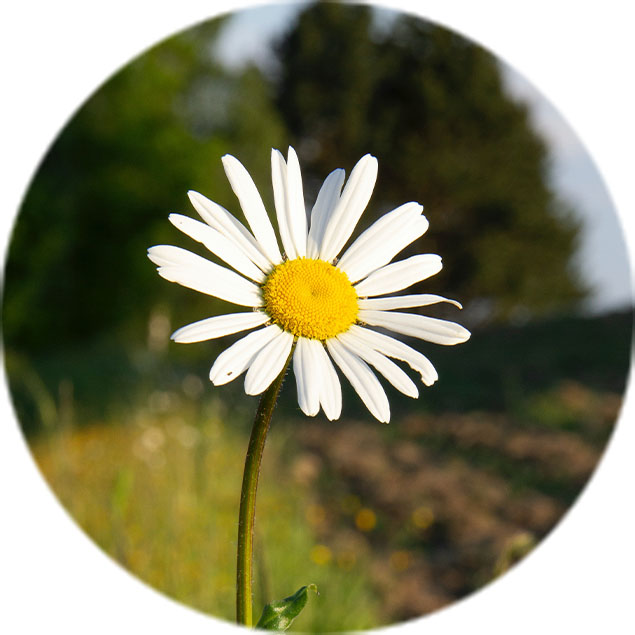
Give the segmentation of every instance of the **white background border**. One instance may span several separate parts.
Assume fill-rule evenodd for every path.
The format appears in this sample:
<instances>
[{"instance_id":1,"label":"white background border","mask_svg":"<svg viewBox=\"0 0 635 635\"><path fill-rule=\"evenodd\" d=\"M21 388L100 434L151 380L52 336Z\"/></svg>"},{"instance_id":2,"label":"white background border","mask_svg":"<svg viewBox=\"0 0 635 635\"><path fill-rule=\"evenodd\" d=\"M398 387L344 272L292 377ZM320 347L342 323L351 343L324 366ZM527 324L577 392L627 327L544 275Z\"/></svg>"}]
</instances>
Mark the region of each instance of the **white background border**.
<instances>
[{"instance_id":1,"label":"white background border","mask_svg":"<svg viewBox=\"0 0 635 635\"><path fill-rule=\"evenodd\" d=\"M635 140L632 62L635 57L630 3L616 0L602 2L558 1L511 2L502 0L426 1L385 0L384 6L408 10L450 27L487 46L528 78L558 107L586 145L600 169L626 229L631 249L635 243L632 146ZM153 43L214 13L257 4L231 1L162 3L145 0L112 0L107 3L27 0L3 3L0 36L3 95L0 103L2 196L5 202L0 218L0 237L4 256L11 225L31 177L46 148L75 110L110 74ZM93 635L136 632L205 634L234 630L165 599L120 569L94 546L60 507L38 473L18 431L3 383L1 388L0 465L0 589L1 593L0 630L13 635L44 632ZM620 423L599 468L578 504L534 554L502 580L448 609L399 630L455 635L465 629L473 633L602 632L618 635L635 632L635 620L631 606L635 560L635 515L632 490L635 474L634 396L632 386Z\"/></svg>"}]
</instances>

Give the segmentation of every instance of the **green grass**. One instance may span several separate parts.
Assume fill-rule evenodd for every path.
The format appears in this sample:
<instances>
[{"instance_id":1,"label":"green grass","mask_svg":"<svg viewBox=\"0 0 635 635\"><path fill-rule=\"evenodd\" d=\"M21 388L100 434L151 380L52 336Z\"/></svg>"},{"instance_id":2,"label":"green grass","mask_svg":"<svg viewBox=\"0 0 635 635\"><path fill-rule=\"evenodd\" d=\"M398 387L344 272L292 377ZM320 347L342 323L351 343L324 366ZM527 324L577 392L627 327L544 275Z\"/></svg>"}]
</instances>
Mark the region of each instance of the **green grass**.
<instances>
[{"instance_id":1,"label":"green grass","mask_svg":"<svg viewBox=\"0 0 635 635\"><path fill-rule=\"evenodd\" d=\"M480 588L527 551L551 529L584 487L612 430L629 366L631 313L597 318L564 318L520 328L505 327L475 332L469 343L459 349L436 346L430 356L442 379L417 400L409 400L387 387L393 418L389 426L376 425L346 381L342 382L344 407L341 421L310 420L299 413L292 379L283 389L265 451L257 509L255 615L266 602L288 596L305 584L316 583L320 596L313 595L293 628L307 632L349 631L385 625L434 611ZM17 412L41 470L68 511L103 550L137 576L178 601L233 622L237 512L244 457L257 399L244 395L241 380L214 390L204 379L215 351L210 347L171 347L168 351L128 350L111 342L93 342L86 348L38 358L7 351L8 378ZM373 526L360 527L358 512L373 513Z\"/></svg>"},{"instance_id":2,"label":"green grass","mask_svg":"<svg viewBox=\"0 0 635 635\"><path fill-rule=\"evenodd\" d=\"M247 436L230 420L220 421L213 403L199 411L176 404L163 414L139 410L126 421L63 429L40 438L31 445L39 467L68 511L102 549L143 580L171 597L202 611L233 621L235 610L235 559L238 501ZM368 564L361 555L342 569L335 554L321 559L315 556L316 541L306 517L311 498L308 492L290 476L279 457L280 444L274 429L265 452L257 509L255 614L259 615L265 602L286 597L308 582L318 584L319 596L311 595L306 609L296 621L297 630L316 632L370 628L377 624L376 601L365 571Z\"/></svg>"}]
</instances>

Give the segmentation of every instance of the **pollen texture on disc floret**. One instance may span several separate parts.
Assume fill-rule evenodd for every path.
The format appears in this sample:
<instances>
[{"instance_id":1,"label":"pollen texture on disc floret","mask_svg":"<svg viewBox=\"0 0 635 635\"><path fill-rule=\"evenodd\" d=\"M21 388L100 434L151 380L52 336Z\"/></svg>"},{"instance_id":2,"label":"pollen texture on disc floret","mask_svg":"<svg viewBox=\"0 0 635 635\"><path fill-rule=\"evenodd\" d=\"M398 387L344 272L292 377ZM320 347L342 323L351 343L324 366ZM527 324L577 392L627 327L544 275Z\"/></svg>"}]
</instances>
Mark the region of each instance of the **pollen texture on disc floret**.
<instances>
[{"instance_id":1,"label":"pollen texture on disc floret","mask_svg":"<svg viewBox=\"0 0 635 635\"><path fill-rule=\"evenodd\" d=\"M264 309L275 323L295 336L324 341L348 330L355 322L359 311L356 292L345 273L328 262L306 258L299 258L287 261L275 267L267 279L263 287Z\"/></svg>"}]
</instances>

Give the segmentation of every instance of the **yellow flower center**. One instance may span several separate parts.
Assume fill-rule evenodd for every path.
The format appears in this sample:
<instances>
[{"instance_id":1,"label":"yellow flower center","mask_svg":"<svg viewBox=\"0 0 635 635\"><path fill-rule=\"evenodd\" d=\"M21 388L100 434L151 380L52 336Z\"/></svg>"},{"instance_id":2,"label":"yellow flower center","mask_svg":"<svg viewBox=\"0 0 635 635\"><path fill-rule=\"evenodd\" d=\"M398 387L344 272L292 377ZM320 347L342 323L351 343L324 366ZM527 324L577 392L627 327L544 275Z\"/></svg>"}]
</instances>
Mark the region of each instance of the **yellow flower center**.
<instances>
[{"instance_id":1,"label":"yellow flower center","mask_svg":"<svg viewBox=\"0 0 635 635\"><path fill-rule=\"evenodd\" d=\"M267 314L284 330L296 336L325 341L345 331L356 321L358 313L357 295L348 277L343 271L324 261L305 258L299 258L277 265L268 277L263 288L263 295Z\"/></svg>"}]
</instances>

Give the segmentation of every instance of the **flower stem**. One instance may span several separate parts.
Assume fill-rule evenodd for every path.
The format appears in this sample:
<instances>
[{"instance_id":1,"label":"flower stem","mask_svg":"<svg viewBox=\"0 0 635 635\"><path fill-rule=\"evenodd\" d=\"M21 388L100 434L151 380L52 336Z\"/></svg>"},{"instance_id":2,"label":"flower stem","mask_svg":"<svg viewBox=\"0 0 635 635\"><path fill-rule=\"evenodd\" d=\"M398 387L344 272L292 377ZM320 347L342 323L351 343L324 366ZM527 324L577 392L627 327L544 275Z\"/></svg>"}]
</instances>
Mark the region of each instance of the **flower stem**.
<instances>
[{"instance_id":1,"label":"flower stem","mask_svg":"<svg viewBox=\"0 0 635 635\"><path fill-rule=\"evenodd\" d=\"M253 539L255 516L256 497L261 461L267 434L273 412L288 366L293 354L294 345L281 372L261 397L254 421L245 461L240 503L238 531L237 564L236 619L237 623L251 627L253 623L252 606L253 560Z\"/></svg>"}]
</instances>

